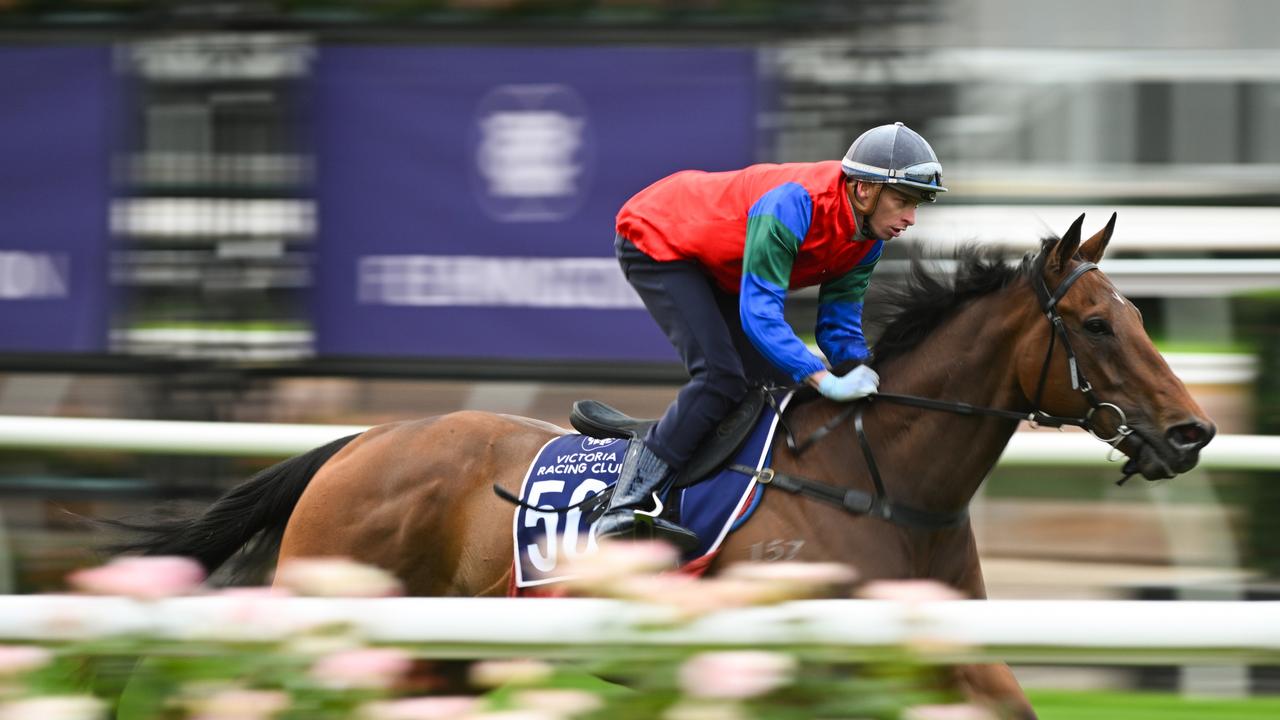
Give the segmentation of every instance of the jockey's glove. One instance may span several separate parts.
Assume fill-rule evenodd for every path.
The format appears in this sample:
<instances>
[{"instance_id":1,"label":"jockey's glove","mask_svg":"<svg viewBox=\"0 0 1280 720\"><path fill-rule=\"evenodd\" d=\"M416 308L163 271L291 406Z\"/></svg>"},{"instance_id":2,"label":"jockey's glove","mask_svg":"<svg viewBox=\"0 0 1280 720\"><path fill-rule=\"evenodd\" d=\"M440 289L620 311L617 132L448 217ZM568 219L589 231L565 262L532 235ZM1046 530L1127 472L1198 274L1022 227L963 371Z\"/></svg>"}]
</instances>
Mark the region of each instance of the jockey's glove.
<instances>
[{"instance_id":1,"label":"jockey's glove","mask_svg":"<svg viewBox=\"0 0 1280 720\"><path fill-rule=\"evenodd\" d=\"M818 390L823 396L836 401L848 401L862 398L877 392L879 383L879 377L873 369L865 365L860 365L845 375L839 376L829 373L818 383Z\"/></svg>"}]
</instances>

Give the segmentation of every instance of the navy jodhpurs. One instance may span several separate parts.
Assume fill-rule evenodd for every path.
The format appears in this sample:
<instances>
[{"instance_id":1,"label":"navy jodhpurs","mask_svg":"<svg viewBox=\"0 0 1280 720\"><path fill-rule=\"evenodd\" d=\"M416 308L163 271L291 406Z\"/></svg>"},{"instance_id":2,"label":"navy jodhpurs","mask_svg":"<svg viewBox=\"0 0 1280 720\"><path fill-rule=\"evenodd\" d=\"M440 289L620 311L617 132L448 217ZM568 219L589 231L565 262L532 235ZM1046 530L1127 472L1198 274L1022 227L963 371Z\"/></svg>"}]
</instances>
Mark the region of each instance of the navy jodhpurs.
<instances>
[{"instance_id":1,"label":"navy jodhpurs","mask_svg":"<svg viewBox=\"0 0 1280 720\"><path fill-rule=\"evenodd\" d=\"M787 385L793 380L769 363L745 335L739 315L739 296L722 291L699 265L690 261L658 262L638 249L620 234L615 240L615 250L625 276L676 349L691 377L661 418L644 439L646 446L675 470L683 469L705 437L741 402L751 384Z\"/></svg>"}]
</instances>

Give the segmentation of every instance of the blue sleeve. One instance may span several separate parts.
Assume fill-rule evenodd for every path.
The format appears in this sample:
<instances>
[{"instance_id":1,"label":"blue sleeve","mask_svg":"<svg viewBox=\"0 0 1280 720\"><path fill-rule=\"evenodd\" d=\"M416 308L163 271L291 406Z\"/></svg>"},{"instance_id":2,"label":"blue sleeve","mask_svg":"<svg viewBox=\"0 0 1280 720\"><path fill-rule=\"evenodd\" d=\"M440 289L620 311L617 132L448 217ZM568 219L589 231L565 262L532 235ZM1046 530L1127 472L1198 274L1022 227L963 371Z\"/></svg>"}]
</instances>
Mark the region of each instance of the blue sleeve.
<instances>
[{"instance_id":1,"label":"blue sleeve","mask_svg":"<svg viewBox=\"0 0 1280 720\"><path fill-rule=\"evenodd\" d=\"M878 240L876 245L854 269L840 277L823 284L819 294L819 306L816 330L817 344L833 366L850 361L863 361L870 355L862 328L863 300L872 274L882 252L883 242Z\"/></svg>"},{"instance_id":2,"label":"blue sleeve","mask_svg":"<svg viewBox=\"0 0 1280 720\"><path fill-rule=\"evenodd\" d=\"M797 252L810 226L813 204L808 192L797 183L785 183L764 194L750 209L745 243L739 309L744 332L766 359L797 381L825 368L823 361L812 353L796 335L785 319L783 311L790 274Z\"/></svg>"}]
</instances>

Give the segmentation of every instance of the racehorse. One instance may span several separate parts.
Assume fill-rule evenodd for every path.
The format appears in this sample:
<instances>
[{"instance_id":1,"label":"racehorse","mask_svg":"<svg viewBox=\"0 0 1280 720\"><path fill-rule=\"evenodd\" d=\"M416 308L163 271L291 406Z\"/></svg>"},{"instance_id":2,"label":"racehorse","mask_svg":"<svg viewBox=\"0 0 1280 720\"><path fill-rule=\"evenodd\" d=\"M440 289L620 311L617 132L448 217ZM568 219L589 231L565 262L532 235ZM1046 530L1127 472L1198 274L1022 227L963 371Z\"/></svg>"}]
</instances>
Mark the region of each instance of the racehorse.
<instances>
[{"instance_id":1,"label":"racehorse","mask_svg":"<svg viewBox=\"0 0 1280 720\"><path fill-rule=\"evenodd\" d=\"M753 557L752 547L786 547L787 560L840 562L856 567L862 579L934 578L978 599L986 596L972 525L962 513L1023 419L1083 427L1130 456L1129 468L1149 479L1167 478L1192 468L1216 429L1146 336L1139 312L1096 267L1114 231L1115 215L1102 231L1081 243L1082 215L1060 239L1049 238L1016 267L971 247L958 251L955 281L944 283L916 262L909 283L892 298L891 318L875 345L875 368L883 379L879 398L857 404L856 433L848 424L851 406L818 398L789 408L785 420L795 434L813 440L805 450L775 438L773 469L781 475L807 478L875 498L879 508L900 508L906 518L957 518L934 528L896 521L892 512L857 514L798 495L769 491L753 518L727 539L710 570ZM563 428L533 419L467 410L429 419L382 425L284 461L229 491L198 517L155 525L130 549L150 554L177 554L198 558L211 572L255 538L278 542L278 561L309 556L346 556L392 571L413 596L476 596L505 594L512 570L511 509L490 491L493 483L515 493L534 454ZM1007 665L973 665L956 669L956 680L969 696L1011 707L1021 718L1035 715Z\"/></svg>"}]
</instances>

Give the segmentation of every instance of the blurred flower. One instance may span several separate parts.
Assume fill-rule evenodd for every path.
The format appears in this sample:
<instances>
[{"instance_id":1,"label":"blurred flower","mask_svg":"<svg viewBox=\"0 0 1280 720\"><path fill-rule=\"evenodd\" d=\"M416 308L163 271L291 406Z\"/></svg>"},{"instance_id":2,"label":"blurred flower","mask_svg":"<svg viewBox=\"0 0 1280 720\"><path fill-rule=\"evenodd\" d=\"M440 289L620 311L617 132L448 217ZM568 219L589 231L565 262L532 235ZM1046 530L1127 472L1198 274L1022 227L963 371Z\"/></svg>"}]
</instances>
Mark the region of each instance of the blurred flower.
<instances>
[{"instance_id":1,"label":"blurred flower","mask_svg":"<svg viewBox=\"0 0 1280 720\"><path fill-rule=\"evenodd\" d=\"M701 653L686 661L680 668L678 676L680 687L691 697L707 699L741 699L763 695L788 684L796 669L796 662L791 656L779 653L755 651Z\"/></svg>"},{"instance_id":2,"label":"blurred flower","mask_svg":"<svg viewBox=\"0 0 1280 720\"><path fill-rule=\"evenodd\" d=\"M343 558L302 558L288 561L277 570L275 580L277 584L300 595L323 597L378 597L397 596L403 594L401 583L393 576L382 569Z\"/></svg>"},{"instance_id":3,"label":"blurred flower","mask_svg":"<svg viewBox=\"0 0 1280 720\"><path fill-rule=\"evenodd\" d=\"M798 599L828 596L852 584L857 578L857 573L852 567L838 563L777 562L773 563L739 563L731 566L720 576L729 579L759 583L773 587L782 599Z\"/></svg>"},{"instance_id":4,"label":"blurred flower","mask_svg":"<svg viewBox=\"0 0 1280 720\"><path fill-rule=\"evenodd\" d=\"M168 556L118 558L103 566L76 571L68 577L69 584L81 591L101 595L120 595L143 599L155 599L188 594L198 589L205 576L205 571L199 563L189 558Z\"/></svg>"},{"instance_id":5,"label":"blurred flower","mask_svg":"<svg viewBox=\"0 0 1280 720\"><path fill-rule=\"evenodd\" d=\"M364 639L351 625L343 624L313 626L289 638L285 644L285 650L291 654L306 657L319 657L354 650L365 647Z\"/></svg>"},{"instance_id":6,"label":"blurred flower","mask_svg":"<svg viewBox=\"0 0 1280 720\"><path fill-rule=\"evenodd\" d=\"M0 645L0 676L15 675L31 671L47 665L53 658L53 653L46 649L33 646L6 646Z\"/></svg>"},{"instance_id":7,"label":"blurred flower","mask_svg":"<svg viewBox=\"0 0 1280 720\"><path fill-rule=\"evenodd\" d=\"M599 697L583 690L557 689L543 689L541 690L526 690L516 693L513 697L514 703L523 708L547 712L558 717L571 717L592 712L602 707L603 703Z\"/></svg>"},{"instance_id":8,"label":"blurred flower","mask_svg":"<svg viewBox=\"0 0 1280 720\"><path fill-rule=\"evenodd\" d=\"M310 675L328 687L339 689L358 688L367 689L386 689L407 674L412 665L412 657L405 651L393 648L369 648L339 652L322 658L311 667Z\"/></svg>"},{"instance_id":9,"label":"blurred flower","mask_svg":"<svg viewBox=\"0 0 1280 720\"><path fill-rule=\"evenodd\" d=\"M208 622L188 629L190 637L224 642L245 641L257 641L281 637L291 629L293 618L285 607L273 601L293 596L284 588L255 587L221 588L213 593L223 600L211 606Z\"/></svg>"},{"instance_id":10,"label":"blurred flower","mask_svg":"<svg viewBox=\"0 0 1280 720\"><path fill-rule=\"evenodd\" d=\"M107 708L105 703L91 696L44 696L24 699L10 702L0 705L0 720L100 720L106 717Z\"/></svg>"},{"instance_id":11,"label":"blurred flower","mask_svg":"<svg viewBox=\"0 0 1280 720\"><path fill-rule=\"evenodd\" d=\"M616 583L637 576L642 576L675 569L679 559L678 551L668 543L657 541L636 541L600 540L597 551L578 556L566 563L569 587L595 595L613 595Z\"/></svg>"},{"instance_id":12,"label":"blurred flower","mask_svg":"<svg viewBox=\"0 0 1280 720\"><path fill-rule=\"evenodd\" d=\"M920 603L958 600L965 599L961 593L947 585L933 580L880 580L869 583L858 592L859 597L867 599L896 601L914 605Z\"/></svg>"},{"instance_id":13,"label":"blurred flower","mask_svg":"<svg viewBox=\"0 0 1280 720\"><path fill-rule=\"evenodd\" d=\"M534 710L515 710L513 711L500 711L474 714L467 716L467 720L559 720L559 716L547 712Z\"/></svg>"},{"instance_id":14,"label":"blurred flower","mask_svg":"<svg viewBox=\"0 0 1280 720\"><path fill-rule=\"evenodd\" d=\"M727 702L681 701L667 709L662 716L665 720L749 720L747 716L739 705Z\"/></svg>"},{"instance_id":15,"label":"blurred flower","mask_svg":"<svg viewBox=\"0 0 1280 720\"><path fill-rule=\"evenodd\" d=\"M478 703L477 699L468 697L426 697L373 702L362 705L357 714L358 720L442 720L467 717Z\"/></svg>"},{"instance_id":16,"label":"blurred flower","mask_svg":"<svg viewBox=\"0 0 1280 720\"><path fill-rule=\"evenodd\" d=\"M997 716L991 712L979 706L968 704L952 704L948 705L925 705L908 708L901 715L902 720L997 720Z\"/></svg>"},{"instance_id":17,"label":"blurred flower","mask_svg":"<svg viewBox=\"0 0 1280 720\"><path fill-rule=\"evenodd\" d=\"M548 663L534 660L492 660L476 662L472 665L470 671L470 679L473 684L480 687L496 687L507 684L516 685L534 685L552 677L553 669Z\"/></svg>"},{"instance_id":18,"label":"blurred flower","mask_svg":"<svg viewBox=\"0 0 1280 720\"><path fill-rule=\"evenodd\" d=\"M924 607L927 603L961 600L965 598L961 593L947 585L933 580L883 580L870 583L857 594L864 599L891 601L899 603L903 606L902 618L910 634L903 645L913 652L935 655L955 654L966 649L966 645L949 638L951 628L939 625L936 619L929 616Z\"/></svg>"},{"instance_id":19,"label":"blurred flower","mask_svg":"<svg viewBox=\"0 0 1280 720\"><path fill-rule=\"evenodd\" d=\"M231 687L218 690L213 690L189 700L186 704L191 714L191 720L265 720L289 707L290 701L289 695L283 691L265 690L253 690Z\"/></svg>"}]
</instances>

